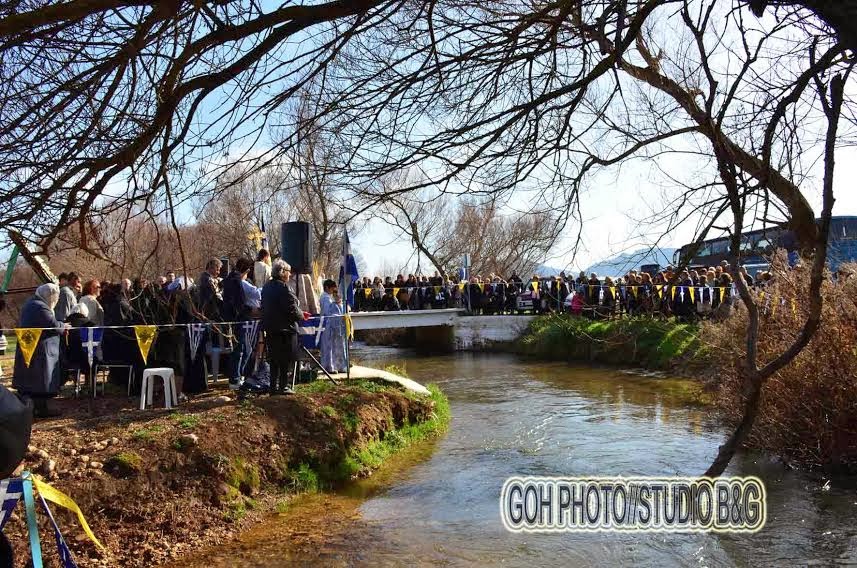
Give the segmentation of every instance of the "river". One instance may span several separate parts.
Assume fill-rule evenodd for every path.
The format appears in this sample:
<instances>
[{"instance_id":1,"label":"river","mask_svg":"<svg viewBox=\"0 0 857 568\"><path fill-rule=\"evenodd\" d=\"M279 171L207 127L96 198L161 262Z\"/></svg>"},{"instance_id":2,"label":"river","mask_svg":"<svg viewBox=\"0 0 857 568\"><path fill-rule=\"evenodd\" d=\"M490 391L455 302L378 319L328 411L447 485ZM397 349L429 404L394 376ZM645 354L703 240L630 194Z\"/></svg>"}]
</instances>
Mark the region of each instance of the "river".
<instances>
[{"instance_id":1,"label":"river","mask_svg":"<svg viewBox=\"0 0 857 568\"><path fill-rule=\"evenodd\" d=\"M504 355L459 354L452 356L418 358L394 349L366 348L358 353L366 364L401 364L416 381L437 383L450 398L453 420L446 437L405 451L377 474L335 493L302 497L291 509L243 535L239 542L202 553L184 566L240 566L275 567L291 565L362 566L692 566L698 568L720 566L857 565L857 493L854 480L821 480L816 476L788 471L770 459L738 455L727 473L734 475L757 475L765 481L768 493L768 519L764 530L752 535L702 534L510 534L503 529L499 516L499 492L505 478L515 475L577 476L642 475L652 476L697 475L706 469L726 431L693 400L691 382L611 369L527 361Z\"/></svg>"}]
</instances>

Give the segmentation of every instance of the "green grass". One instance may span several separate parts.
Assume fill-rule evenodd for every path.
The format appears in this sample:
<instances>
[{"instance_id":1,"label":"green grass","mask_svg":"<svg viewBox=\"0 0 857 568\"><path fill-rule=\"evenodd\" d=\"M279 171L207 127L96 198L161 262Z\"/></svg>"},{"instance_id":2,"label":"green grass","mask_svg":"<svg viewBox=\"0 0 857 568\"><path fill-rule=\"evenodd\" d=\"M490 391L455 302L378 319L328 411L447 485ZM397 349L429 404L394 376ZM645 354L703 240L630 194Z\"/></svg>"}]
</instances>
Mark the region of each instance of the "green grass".
<instances>
[{"instance_id":1,"label":"green grass","mask_svg":"<svg viewBox=\"0 0 857 568\"><path fill-rule=\"evenodd\" d=\"M201 421L200 417L196 415L177 412L170 416L177 424L181 428L186 429L190 429L195 427L199 425Z\"/></svg>"},{"instance_id":2,"label":"green grass","mask_svg":"<svg viewBox=\"0 0 857 568\"><path fill-rule=\"evenodd\" d=\"M584 360L618 364L634 364L656 369L665 369L678 360L695 360L704 361L707 353L698 337L698 327L694 324L679 323L643 318L626 318L614 320L597 321L566 315L556 315L534 319L520 343L523 353L552 359L569 360Z\"/></svg>"},{"instance_id":3,"label":"green grass","mask_svg":"<svg viewBox=\"0 0 857 568\"><path fill-rule=\"evenodd\" d=\"M151 426L142 428L135 431L131 434L132 439L143 442L147 442L152 440L156 434L160 433L164 431L164 427L161 425L153 425Z\"/></svg>"}]
</instances>

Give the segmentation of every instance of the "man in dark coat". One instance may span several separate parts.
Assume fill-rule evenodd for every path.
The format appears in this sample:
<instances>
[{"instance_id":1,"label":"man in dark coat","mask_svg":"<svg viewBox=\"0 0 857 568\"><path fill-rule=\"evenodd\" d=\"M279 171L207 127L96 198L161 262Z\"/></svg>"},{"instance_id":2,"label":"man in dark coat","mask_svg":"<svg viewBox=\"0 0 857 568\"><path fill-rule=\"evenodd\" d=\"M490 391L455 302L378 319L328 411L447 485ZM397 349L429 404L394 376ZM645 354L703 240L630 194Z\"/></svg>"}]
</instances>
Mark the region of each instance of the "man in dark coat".
<instances>
[{"instance_id":1,"label":"man in dark coat","mask_svg":"<svg viewBox=\"0 0 857 568\"><path fill-rule=\"evenodd\" d=\"M272 278L262 289L262 321L271 373L270 394L291 393L288 376L298 358L298 323L305 318L299 307L297 298L286 284L291 275L291 266L281 259L277 259L272 266Z\"/></svg>"},{"instance_id":2,"label":"man in dark coat","mask_svg":"<svg viewBox=\"0 0 857 568\"><path fill-rule=\"evenodd\" d=\"M40 417L56 416L56 412L48 408L47 399L56 395L61 387L60 342L60 334L67 326L55 319L54 310L59 298L59 287L55 284L50 283L38 287L35 295L28 299L21 310L19 328L51 328L43 329L29 364L25 364L24 355L19 341L16 351L13 379L13 386L21 396L33 400L35 416Z\"/></svg>"},{"instance_id":3,"label":"man in dark coat","mask_svg":"<svg viewBox=\"0 0 857 568\"><path fill-rule=\"evenodd\" d=\"M225 322L236 322L233 326L233 347L230 355L227 373L230 389L237 390L243 382L244 374L251 356L252 346L248 346L243 340L243 332L240 322L248 321L251 315L247 303L242 281L246 279L250 270L253 266L253 262L247 258L239 258L233 271L225 278L222 284L222 293L223 301L220 314Z\"/></svg>"}]
</instances>

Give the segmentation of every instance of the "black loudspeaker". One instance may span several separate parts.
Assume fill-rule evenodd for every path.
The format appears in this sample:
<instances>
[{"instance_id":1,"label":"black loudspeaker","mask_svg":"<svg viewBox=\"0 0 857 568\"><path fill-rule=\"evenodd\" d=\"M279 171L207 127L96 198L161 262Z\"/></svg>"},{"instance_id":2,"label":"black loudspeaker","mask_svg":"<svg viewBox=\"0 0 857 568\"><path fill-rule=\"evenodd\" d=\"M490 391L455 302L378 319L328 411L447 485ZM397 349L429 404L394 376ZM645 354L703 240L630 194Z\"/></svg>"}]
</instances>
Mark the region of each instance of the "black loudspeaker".
<instances>
[{"instance_id":1,"label":"black loudspeaker","mask_svg":"<svg viewBox=\"0 0 857 568\"><path fill-rule=\"evenodd\" d=\"M312 268L314 241L312 226L308 223L299 221L283 223L281 227L281 256L291 267L293 273L312 274Z\"/></svg>"},{"instance_id":2,"label":"black loudspeaker","mask_svg":"<svg viewBox=\"0 0 857 568\"><path fill-rule=\"evenodd\" d=\"M221 264L222 262L219 277L225 279L229 275L230 271L230 262L228 257L220 257Z\"/></svg>"}]
</instances>

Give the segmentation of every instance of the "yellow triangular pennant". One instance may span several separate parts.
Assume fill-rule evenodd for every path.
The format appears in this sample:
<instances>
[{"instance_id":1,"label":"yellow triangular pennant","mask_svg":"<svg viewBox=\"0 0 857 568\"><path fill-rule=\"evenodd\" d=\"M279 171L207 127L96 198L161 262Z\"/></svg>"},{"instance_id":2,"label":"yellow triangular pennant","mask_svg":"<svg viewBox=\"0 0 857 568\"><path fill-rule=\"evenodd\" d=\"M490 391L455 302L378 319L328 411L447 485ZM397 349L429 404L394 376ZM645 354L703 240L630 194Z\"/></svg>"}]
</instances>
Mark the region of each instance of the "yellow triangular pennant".
<instances>
[{"instance_id":1,"label":"yellow triangular pennant","mask_svg":"<svg viewBox=\"0 0 857 568\"><path fill-rule=\"evenodd\" d=\"M633 286L632 285L631 290L635 298L637 297L638 291L637 286Z\"/></svg>"},{"instance_id":2,"label":"yellow triangular pennant","mask_svg":"<svg viewBox=\"0 0 857 568\"><path fill-rule=\"evenodd\" d=\"M590 297L594 295L594 290L596 286L594 285L590 285L589 288L590 293Z\"/></svg>"},{"instance_id":3,"label":"yellow triangular pennant","mask_svg":"<svg viewBox=\"0 0 857 568\"><path fill-rule=\"evenodd\" d=\"M37 346L43 329L31 328L14 329L17 339L17 343L22 353L25 365L29 367L32 357Z\"/></svg>"},{"instance_id":4,"label":"yellow triangular pennant","mask_svg":"<svg viewBox=\"0 0 857 568\"><path fill-rule=\"evenodd\" d=\"M675 286L671 286L671 298L674 302L676 292L676 288Z\"/></svg>"},{"instance_id":5,"label":"yellow triangular pennant","mask_svg":"<svg viewBox=\"0 0 857 568\"><path fill-rule=\"evenodd\" d=\"M466 284L467 283L461 282L463 283L459 283L458 286L461 291L463 291Z\"/></svg>"},{"instance_id":6,"label":"yellow triangular pennant","mask_svg":"<svg viewBox=\"0 0 857 568\"><path fill-rule=\"evenodd\" d=\"M484 293L484 284L480 283L481 284L478 284L480 291Z\"/></svg>"},{"instance_id":7,"label":"yellow triangular pennant","mask_svg":"<svg viewBox=\"0 0 857 568\"><path fill-rule=\"evenodd\" d=\"M394 297L397 297L400 290L400 288L393 288L393 293Z\"/></svg>"},{"instance_id":8,"label":"yellow triangular pennant","mask_svg":"<svg viewBox=\"0 0 857 568\"><path fill-rule=\"evenodd\" d=\"M539 290L539 281L532 281L532 283L533 291L538 292Z\"/></svg>"},{"instance_id":9,"label":"yellow triangular pennant","mask_svg":"<svg viewBox=\"0 0 857 568\"><path fill-rule=\"evenodd\" d=\"M89 526L79 506L67 495L44 482L34 477L33 476L32 480L35 487L41 497L48 501L70 510L75 513L85 533L100 549L104 549L104 547L95 536Z\"/></svg>"},{"instance_id":10,"label":"yellow triangular pennant","mask_svg":"<svg viewBox=\"0 0 857 568\"><path fill-rule=\"evenodd\" d=\"M349 340L353 340L354 336L353 329L353 323L352 318L350 313L344 313L344 319L346 331L346 338Z\"/></svg>"},{"instance_id":11,"label":"yellow triangular pennant","mask_svg":"<svg viewBox=\"0 0 857 568\"><path fill-rule=\"evenodd\" d=\"M155 339L157 331L157 327L153 325L135 325L134 328L135 334L140 351L145 364L147 360L150 349Z\"/></svg>"},{"instance_id":12,"label":"yellow triangular pennant","mask_svg":"<svg viewBox=\"0 0 857 568\"><path fill-rule=\"evenodd\" d=\"M435 286L433 287L435 294L439 294L441 290L441 286Z\"/></svg>"},{"instance_id":13,"label":"yellow triangular pennant","mask_svg":"<svg viewBox=\"0 0 857 568\"><path fill-rule=\"evenodd\" d=\"M691 286L690 288L689 286L689 290L692 303L695 302L695 287Z\"/></svg>"},{"instance_id":14,"label":"yellow triangular pennant","mask_svg":"<svg viewBox=\"0 0 857 568\"><path fill-rule=\"evenodd\" d=\"M615 298L615 286L610 286L608 287L609 289L612 297Z\"/></svg>"},{"instance_id":15,"label":"yellow triangular pennant","mask_svg":"<svg viewBox=\"0 0 857 568\"><path fill-rule=\"evenodd\" d=\"M718 302L720 302L722 299L722 289L721 287L717 287L716 289L717 293Z\"/></svg>"},{"instance_id":16,"label":"yellow triangular pennant","mask_svg":"<svg viewBox=\"0 0 857 568\"><path fill-rule=\"evenodd\" d=\"M656 294L660 299L661 294L661 291L663 287L663 285L655 285Z\"/></svg>"},{"instance_id":17,"label":"yellow triangular pennant","mask_svg":"<svg viewBox=\"0 0 857 568\"><path fill-rule=\"evenodd\" d=\"M368 288L365 288L364 291L364 296L367 300L371 295L372 289Z\"/></svg>"}]
</instances>

